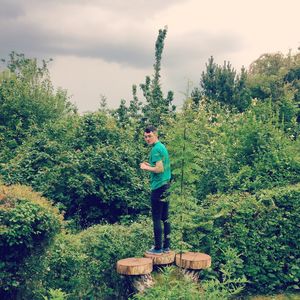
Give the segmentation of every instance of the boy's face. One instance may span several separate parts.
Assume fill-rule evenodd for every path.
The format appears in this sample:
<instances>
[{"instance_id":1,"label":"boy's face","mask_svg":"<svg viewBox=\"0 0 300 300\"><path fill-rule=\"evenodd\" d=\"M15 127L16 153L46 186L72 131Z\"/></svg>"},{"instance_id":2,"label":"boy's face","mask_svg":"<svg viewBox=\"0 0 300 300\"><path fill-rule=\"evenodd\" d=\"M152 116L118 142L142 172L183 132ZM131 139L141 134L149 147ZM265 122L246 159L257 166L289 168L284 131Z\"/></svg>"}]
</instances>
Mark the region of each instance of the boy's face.
<instances>
[{"instance_id":1,"label":"boy's face","mask_svg":"<svg viewBox=\"0 0 300 300\"><path fill-rule=\"evenodd\" d=\"M144 132L144 138L147 144L150 145L154 144L158 139L157 134L156 132L148 132L150 133Z\"/></svg>"}]
</instances>

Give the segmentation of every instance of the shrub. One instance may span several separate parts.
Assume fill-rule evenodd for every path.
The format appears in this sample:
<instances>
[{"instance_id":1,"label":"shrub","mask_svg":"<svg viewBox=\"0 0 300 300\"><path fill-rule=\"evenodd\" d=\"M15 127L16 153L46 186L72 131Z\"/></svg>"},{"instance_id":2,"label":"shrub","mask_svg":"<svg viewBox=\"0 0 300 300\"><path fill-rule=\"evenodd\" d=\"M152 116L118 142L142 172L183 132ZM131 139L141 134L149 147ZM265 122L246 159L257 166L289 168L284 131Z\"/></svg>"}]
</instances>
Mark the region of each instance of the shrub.
<instances>
[{"instance_id":1,"label":"shrub","mask_svg":"<svg viewBox=\"0 0 300 300\"><path fill-rule=\"evenodd\" d=\"M40 255L38 262L36 261L36 257L34 256L27 260L23 273L23 275L26 279L26 289L23 290L23 297L27 299L32 298L38 300L43 299L42 296L52 299L50 291L60 291L69 295L73 295L77 296L77 299L81 299L80 287L85 284L85 266L88 264L87 257L83 252L83 246L78 235L69 234L63 231L61 234L57 235L51 244L41 257Z\"/></svg>"},{"instance_id":2,"label":"shrub","mask_svg":"<svg viewBox=\"0 0 300 300\"><path fill-rule=\"evenodd\" d=\"M187 241L196 249L209 253L212 257L214 271L218 273L226 258L221 249L232 248L239 253L242 264L237 264L233 274L236 278L245 275L248 281L247 291L264 293L288 289L299 289L300 263L300 250L299 245L300 237L298 227L300 220L300 184L297 184L268 190L262 190L253 195L246 193L236 193L228 195L216 195L208 197L198 212L198 216L194 216L194 222L199 225L185 234Z\"/></svg>"},{"instance_id":3,"label":"shrub","mask_svg":"<svg viewBox=\"0 0 300 300\"><path fill-rule=\"evenodd\" d=\"M15 185L17 186L0 186L0 255L1 259L0 270L0 294L1 298L10 299L15 299L16 295L24 288L25 279L21 273L26 260L31 256L36 256L41 255L57 232L59 232L61 226L62 218L59 214L57 209L53 208L49 202L38 194L33 192L29 187Z\"/></svg>"},{"instance_id":4,"label":"shrub","mask_svg":"<svg viewBox=\"0 0 300 300\"><path fill-rule=\"evenodd\" d=\"M182 115L177 115L178 119L173 123L168 136L172 146L170 152L173 173L176 179L180 181L181 165L184 160L184 176L183 180L186 190L192 183L195 187L191 193L200 201L210 194L231 192L236 190L253 192L263 189L297 183L300 179L300 139L296 140L284 132L278 118L269 103L257 105L253 104L244 114L236 114L229 112L224 109L204 103L199 106L196 112L188 107Z\"/></svg>"},{"instance_id":5,"label":"shrub","mask_svg":"<svg viewBox=\"0 0 300 300\"><path fill-rule=\"evenodd\" d=\"M116 273L116 264L119 259L130 257L136 257L143 256L145 250L151 245L152 239L152 226L149 222L145 221L141 223L134 223L130 226L114 225L96 225L80 233L81 240L83 244L84 252L88 259L88 265L86 265L85 273L87 277L88 286L85 287L85 298L100 299L110 298L115 299L120 299L126 296L126 288L124 280L120 275Z\"/></svg>"},{"instance_id":6,"label":"shrub","mask_svg":"<svg viewBox=\"0 0 300 300\"><path fill-rule=\"evenodd\" d=\"M36 256L27 261L27 270L30 269L30 272L24 272L26 279L26 289L23 293L23 297L27 299L31 298L41 300L45 297L51 298L50 291L60 291L66 295L66 299L122 299L127 297L128 290L126 281L120 275L116 273L116 264L119 259L128 257L141 256L151 243L152 227L146 220L140 223L133 223L129 226L119 225L96 225L85 230L77 234L71 234L63 233L57 236L45 253L40 257L38 263L36 261Z\"/></svg>"},{"instance_id":7,"label":"shrub","mask_svg":"<svg viewBox=\"0 0 300 300\"><path fill-rule=\"evenodd\" d=\"M139 164L143 159L143 145L138 145L133 140L135 134L129 131L117 128L113 119L102 113L86 114L82 117L72 116L55 123L49 124L33 138L19 148L16 157L5 165L1 172L6 183L11 184L15 183L30 184L33 188L52 200L65 211L65 218L76 220L83 228L105 221L113 223L120 220L123 215L135 215L146 209L145 202L148 198L146 177L139 168Z\"/></svg>"},{"instance_id":8,"label":"shrub","mask_svg":"<svg viewBox=\"0 0 300 300\"><path fill-rule=\"evenodd\" d=\"M62 117L75 111L75 107L68 100L67 92L59 88L56 92L49 77L48 62L43 60L41 64L35 59L27 58L22 54L12 52L7 63L7 68L4 72L0 72L0 110L1 114L0 123L0 150L1 154L0 158L0 162L6 162L8 159L13 158L16 148L23 143L25 139L50 121L56 121Z\"/></svg>"}]
</instances>

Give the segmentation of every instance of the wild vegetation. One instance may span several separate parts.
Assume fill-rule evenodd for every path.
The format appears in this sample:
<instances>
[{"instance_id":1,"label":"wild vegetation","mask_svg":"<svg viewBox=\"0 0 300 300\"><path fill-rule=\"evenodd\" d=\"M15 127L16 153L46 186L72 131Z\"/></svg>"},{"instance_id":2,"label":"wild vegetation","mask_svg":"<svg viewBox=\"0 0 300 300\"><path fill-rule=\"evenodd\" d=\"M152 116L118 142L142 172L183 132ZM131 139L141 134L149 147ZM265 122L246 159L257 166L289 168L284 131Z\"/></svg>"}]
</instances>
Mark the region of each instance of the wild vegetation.
<instances>
[{"instance_id":1,"label":"wild vegetation","mask_svg":"<svg viewBox=\"0 0 300 300\"><path fill-rule=\"evenodd\" d=\"M159 31L155 47L154 75L146 77L145 82L132 87L132 98L128 106L124 99L116 110L108 109L104 96L98 111L81 115L70 102L66 90L54 90L48 71L48 62L27 58L23 54L11 53L5 69L0 75L0 283L0 299L216 299L245 298L250 295L289 292L297 293L300 288L300 142L299 138L300 108L300 54L264 54L251 64L250 68L236 72L229 62L219 65L210 57L200 77L200 85L187 92L182 108L174 107L172 91L163 96L160 81L161 62L167 28ZM152 228L149 211L149 189L148 178L139 168L139 163L147 159L148 151L142 140L143 127L150 123L158 126L161 139L169 149L172 167L171 204L172 232L172 248L182 252L189 249L209 253L212 258L212 267L201 274L201 284L192 283L173 268L167 268L155 276L156 284L141 294L131 295L123 279L116 273L115 264L121 258L141 255L152 243ZM139 87L145 99L139 99L137 94Z\"/></svg>"}]
</instances>

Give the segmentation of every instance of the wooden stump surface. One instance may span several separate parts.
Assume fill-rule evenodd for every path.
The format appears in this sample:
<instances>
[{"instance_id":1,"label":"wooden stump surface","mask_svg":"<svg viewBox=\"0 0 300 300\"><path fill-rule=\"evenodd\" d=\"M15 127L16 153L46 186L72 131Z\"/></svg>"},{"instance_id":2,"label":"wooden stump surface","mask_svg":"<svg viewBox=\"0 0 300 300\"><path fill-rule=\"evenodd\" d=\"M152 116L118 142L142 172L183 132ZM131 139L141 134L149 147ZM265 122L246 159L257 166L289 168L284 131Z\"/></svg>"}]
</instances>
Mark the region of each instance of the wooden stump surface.
<instances>
[{"instance_id":1,"label":"wooden stump surface","mask_svg":"<svg viewBox=\"0 0 300 300\"><path fill-rule=\"evenodd\" d=\"M196 270L208 268L211 266L211 257L208 255L203 253L195 252L185 252L187 253L182 253L181 261L180 258L180 254L176 254L176 265L183 268L188 269Z\"/></svg>"},{"instance_id":2,"label":"wooden stump surface","mask_svg":"<svg viewBox=\"0 0 300 300\"><path fill-rule=\"evenodd\" d=\"M171 264L174 262L175 258L175 253L174 251L170 251L170 252L159 255L152 254L145 252L144 256L153 260L153 265L164 265Z\"/></svg>"},{"instance_id":3,"label":"wooden stump surface","mask_svg":"<svg viewBox=\"0 0 300 300\"><path fill-rule=\"evenodd\" d=\"M122 259L117 262L117 271L119 274L128 275L142 275L151 273L153 269L153 264L152 259L148 258L125 258L127 259Z\"/></svg>"}]
</instances>

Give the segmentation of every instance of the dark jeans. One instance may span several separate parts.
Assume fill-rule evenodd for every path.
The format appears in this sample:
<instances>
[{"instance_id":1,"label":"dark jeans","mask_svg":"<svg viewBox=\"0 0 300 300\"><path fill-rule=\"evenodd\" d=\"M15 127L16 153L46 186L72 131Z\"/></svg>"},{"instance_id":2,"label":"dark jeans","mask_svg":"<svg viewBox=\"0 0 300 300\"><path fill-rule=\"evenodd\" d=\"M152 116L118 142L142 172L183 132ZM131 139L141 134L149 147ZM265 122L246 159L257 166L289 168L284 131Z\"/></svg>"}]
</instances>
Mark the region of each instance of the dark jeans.
<instances>
[{"instance_id":1,"label":"dark jeans","mask_svg":"<svg viewBox=\"0 0 300 300\"><path fill-rule=\"evenodd\" d=\"M165 248L170 247L170 231L171 233L170 223L168 218L169 210L169 202L167 198L168 196L168 192L169 184L167 184L151 192L151 198L152 216L154 233L155 247L157 250L162 248L162 226L161 221L163 222L164 234L164 238L163 247Z\"/></svg>"}]
</instances>

